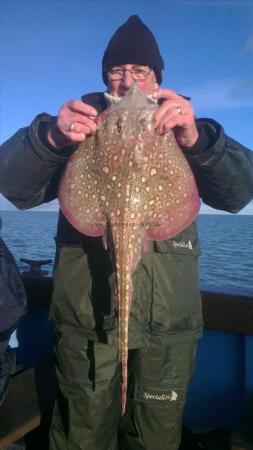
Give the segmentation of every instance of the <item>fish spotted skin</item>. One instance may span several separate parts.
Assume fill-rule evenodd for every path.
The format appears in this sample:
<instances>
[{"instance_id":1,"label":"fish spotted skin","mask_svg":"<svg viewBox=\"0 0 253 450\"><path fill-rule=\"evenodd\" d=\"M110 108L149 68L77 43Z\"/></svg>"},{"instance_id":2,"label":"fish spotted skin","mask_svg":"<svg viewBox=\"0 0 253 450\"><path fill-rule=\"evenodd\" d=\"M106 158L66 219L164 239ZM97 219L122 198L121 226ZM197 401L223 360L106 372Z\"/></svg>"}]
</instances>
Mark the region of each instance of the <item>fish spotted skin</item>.
<instances>
[{"instance_id":1,"label":"fish spotted skin","mask_svg":"<svg viewBox=\"0 0 253 450\"><path fill-rule=\"evenodd\" d=\"M152 117L158 106L134 84L120 102L101 114L97 132L80 144L69 160L60 185L59 200L62 211L73 226L86 235L91 236L102 236L115 262L116 276L116 302L119 324L119 351L121 367L122 399L122 415L125 411L127 387L128 332L128 324L132 294L132 275L140 260L143 251L148 249L148 240L162 240L171 238L188 226L195 218L199 211L200 201L194 178L189 166L175 139L172 131L164 135L156 135Z\"/></svg>"}]
</instances>

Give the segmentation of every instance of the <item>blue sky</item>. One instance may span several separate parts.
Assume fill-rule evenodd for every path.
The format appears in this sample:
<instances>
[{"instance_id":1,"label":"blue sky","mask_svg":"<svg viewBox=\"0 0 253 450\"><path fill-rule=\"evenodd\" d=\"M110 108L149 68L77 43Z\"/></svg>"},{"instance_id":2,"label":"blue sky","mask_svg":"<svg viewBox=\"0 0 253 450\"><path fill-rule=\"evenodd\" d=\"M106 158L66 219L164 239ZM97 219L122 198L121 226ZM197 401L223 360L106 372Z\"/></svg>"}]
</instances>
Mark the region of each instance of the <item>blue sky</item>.
<instances>
[{"instance_id":1,"label":"blue sky","mask_svg":"<svg viewBox=\"0 0 253 450\"><path fill-rule=\"evenodd\" d=\"M138 14L156 35L165 63L164 86L191 97L197 117L211 117L220 122L228 134L253 150L252 118L253 114L253 1L162 1L142 0L92 1L46 0L42 1L2 0L0 5L1 11L1 57L0 140L2 142L12 135L17 129L30 123L35 115L43 111L56 115L63 102L71 98L79 98L85 92L105 90L101 77L101 60L108 41L116 29L132 14ZM253 204L249 204L242 213L253 213ZM8 206L3 197L0 202L2 208ZM202 212L212 212L204 207Z\"/></svg>"}]
</instances>

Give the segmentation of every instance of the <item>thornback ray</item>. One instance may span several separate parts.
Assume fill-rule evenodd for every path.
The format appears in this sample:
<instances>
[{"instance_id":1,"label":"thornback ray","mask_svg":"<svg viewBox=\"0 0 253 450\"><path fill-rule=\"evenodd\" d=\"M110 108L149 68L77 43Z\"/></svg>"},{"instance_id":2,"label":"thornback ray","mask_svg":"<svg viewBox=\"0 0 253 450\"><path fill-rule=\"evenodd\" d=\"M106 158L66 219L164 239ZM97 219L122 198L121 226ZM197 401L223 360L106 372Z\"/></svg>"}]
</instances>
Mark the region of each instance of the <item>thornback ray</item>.
<instances>
[{"instance_id":1,"label":"thornback ray","mask_svg":"<svg viewBox=\"0 0 253 450\"><path fill-rule=\"evenodd\" d=\"M143 251L147 251L149 240L164 240L175 236L193 222L199 212L200 202L194 177L184 155L178 145L172 131L164 135L157 135L154 130L153 115L158 107L154 100L145 95L135 83L120 101L100 115L98 121L98 128L95 134L88 137L77 148L70 158L61 181L59 191L59 203L64 214L73 226L87 236L103 236L103 240L114 260L116 273L116 304L119 326L119 355L121 367L122 407L122 415L125 411L127 387L128 334L128 325L132 295L132 274L140 261Z\"/></svg>"}]
</instances>

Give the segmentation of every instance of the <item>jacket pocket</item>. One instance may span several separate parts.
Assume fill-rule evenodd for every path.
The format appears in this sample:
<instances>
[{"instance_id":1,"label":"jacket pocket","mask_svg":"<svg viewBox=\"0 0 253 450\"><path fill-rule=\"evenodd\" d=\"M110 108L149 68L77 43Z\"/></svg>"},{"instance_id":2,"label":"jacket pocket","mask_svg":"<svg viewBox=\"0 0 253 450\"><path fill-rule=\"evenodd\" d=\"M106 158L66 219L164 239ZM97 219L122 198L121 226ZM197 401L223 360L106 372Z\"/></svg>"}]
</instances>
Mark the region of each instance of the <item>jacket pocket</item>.
<instances>
[{"instance_id":1,"label":"jacket pocket","mask_svg":"<svg viewBox=\"0 0 253 450\"><path fill-rule=\"evenodd\" d=\"M200 249L200 245L197 231L197 227L195 222L194 222L180 233L174 237L170 239L161 241L154 241L154 252L163 254L164 253L174 254L179 255L200 256L201 252Z\"/></svg>"},{"instance_id":2,"label":"jacket pocket","mask_svg":"<svg viewBox=\"0 0 253 450\"><path fill-rule=\"evenodd\" d=\"M153 333L190 333L202 327L202 321L201 304L199 280L199 262L200 248L195 222L185 230L173 238L165 241L154 242L154 252L152 256L153 263L152 266L153 279L152 290L152 306L151 329Z\"/></svg>"}]
</instances>

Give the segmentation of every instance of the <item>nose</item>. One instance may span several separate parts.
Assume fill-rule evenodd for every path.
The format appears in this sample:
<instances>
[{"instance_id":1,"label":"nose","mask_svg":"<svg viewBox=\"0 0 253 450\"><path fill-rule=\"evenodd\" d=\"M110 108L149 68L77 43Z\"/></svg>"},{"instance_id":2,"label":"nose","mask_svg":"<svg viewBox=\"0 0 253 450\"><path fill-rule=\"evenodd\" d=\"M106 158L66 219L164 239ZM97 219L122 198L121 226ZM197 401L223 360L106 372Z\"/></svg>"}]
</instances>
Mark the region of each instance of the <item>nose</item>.
<instances>
[{"instance_id":1,"label":"nose","mask_svg":"<svg viewBox=\"0 0 253 450\"><path fill-rule=\"evenodd\" d=\"M125 69L124 73L124 77L122 79L122 85L125 87L123 88L129 89L134 82L133 78L132 77L131 73L129 69Z\"/></svg>"}]
</instances>

